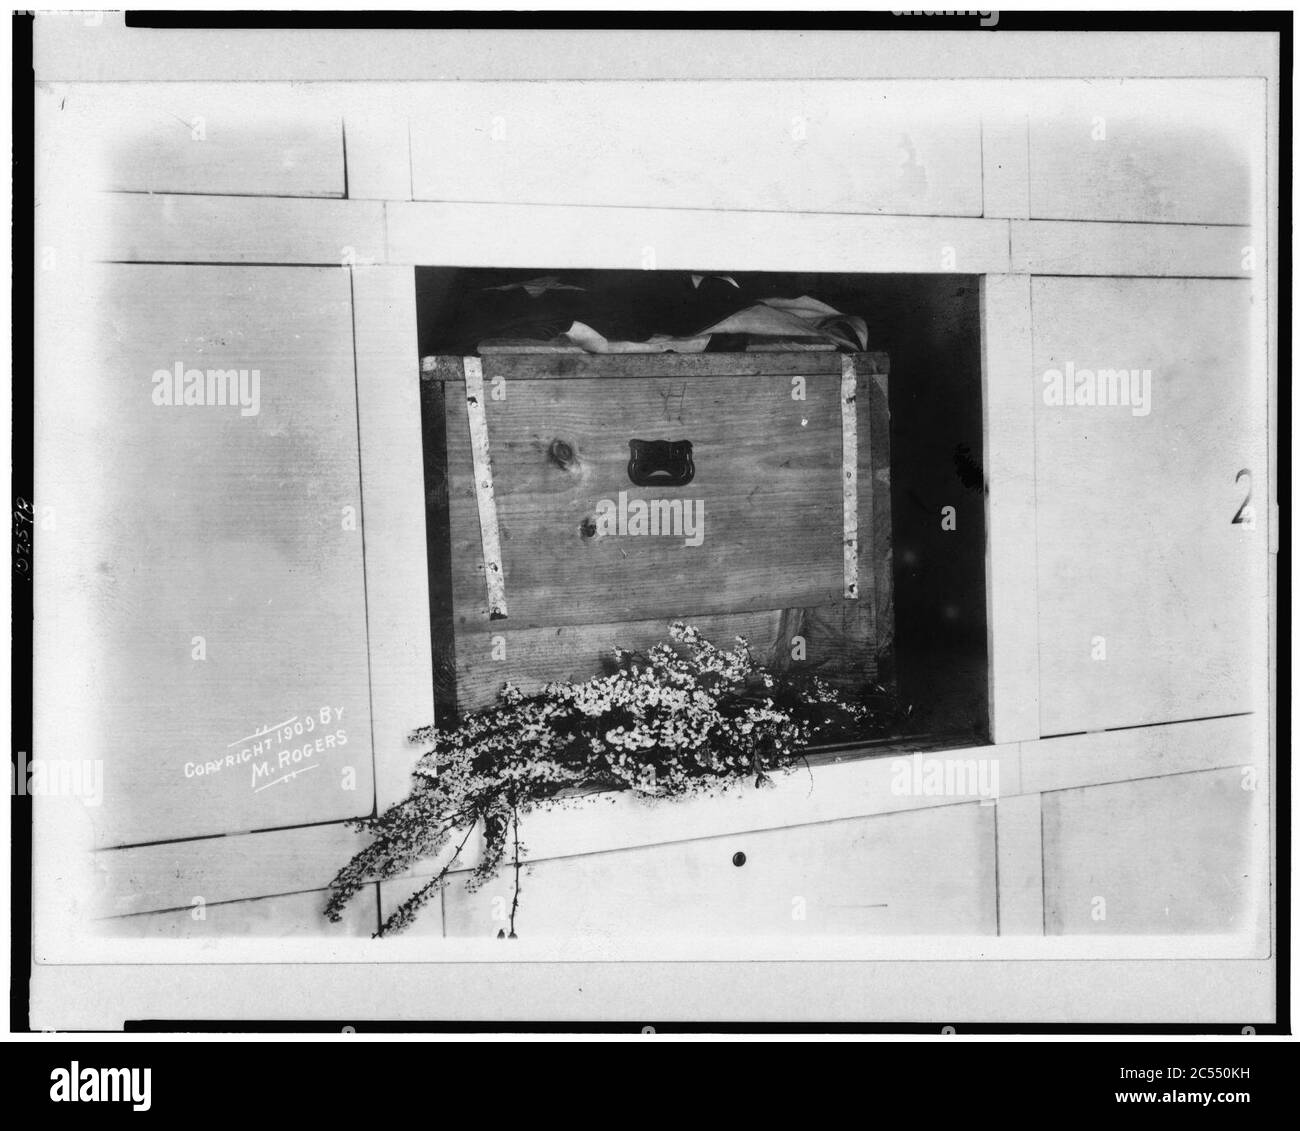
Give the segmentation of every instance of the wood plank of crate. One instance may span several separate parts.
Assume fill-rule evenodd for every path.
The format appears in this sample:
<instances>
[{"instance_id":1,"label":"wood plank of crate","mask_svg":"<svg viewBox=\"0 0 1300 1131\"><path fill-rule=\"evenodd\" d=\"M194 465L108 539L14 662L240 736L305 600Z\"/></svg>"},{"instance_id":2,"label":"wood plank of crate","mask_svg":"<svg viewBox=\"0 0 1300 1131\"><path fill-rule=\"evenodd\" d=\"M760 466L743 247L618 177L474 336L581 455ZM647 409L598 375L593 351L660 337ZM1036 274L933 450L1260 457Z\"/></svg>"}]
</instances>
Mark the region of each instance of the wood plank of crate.
<instances>
[{"instance_id":1,"label":"wood plank of crate","mask_svg":"<svg viewBox=\"0 0 1300 1131\"><path fill-rule=\"evenodd\" d=\"M462 712L492 704L506 679L526 693L534 693L553 680L586 680L605 671L615 647L642 651L667 638L671 616L657 619L521 629L502 624L465 629L450 647L454 649L454 671L447 673L440 690L444 696L454 696ZM755 656L766 665L788 660L790 640L799 623L780 610L760 610L693 618L692 623L708 640L722 648L734 648L736 635L744 636Z\"/></svg>"},{"instance_id":2,"label":"wood plank of crate","mask_svg":"<svg viewBox=\"0 0 1300 1131\"><path fill-rule=\"evenodd\" d=\"M841 357L841 482L843 493L843 537L845 597L855 601L859 598L858 543L858 461L859 457L858 436L858 380L853 361L850 357ZM870 431L864 437L869 467Z\"/></svg>"},{"instance_id":3,"label":"wood plank of crate","mask_svg":"<svg viewBox=\"0 0 1300 1131\"><path fill-rule=\"evenodd\" d=\"M546 683L557 680L584 680L606 672L615 647L643 651L668 637L672 616L657 619L523 629L512 628L508 623L462 629L455 637L445 628L434 647L444 659L437 690L440 705L457 704L461 711L478 709L493 703L506 679L526 693L538 692ZM887 680L878 651L889 646L893 628L887 628L884 646L878 645L870 601L825 607L763 610L691 617L689 622L717 647L734 648L736 636L743 636L759 663L781 671L793 666L837 680L849 669L863 683ZM799 662L792 661L795 636L804 638Z\"/></svg>"},{"instance_id":4,"label":"wood plank of crate","mask_svg":"<svg viewBox=\"0 0 1300 1131\"><path fill-rule=\"evenodd\" d=\"M500 530L496 507L490 446L484 402L486 396L480 358L468 357L463 361L465 376L465 410L469 428L475 497L482 553L481 559L488 601L489 620L504 620L509 615L505 595L500 542Z\"/></svg>"},{"instance_id":5,"label":"wood plank of crate","mask_svg":"<svg viewBox=\"0 0 1300 1131\"><path fill-rule=\"evenodd\" d=\"M487 373L508 380L660 378L779 375L838 375L842 372L839 352L808 351L787 353L609 354L494 354L484 360ZM428 380L464 382L462 358L435 354L421 359L421 375ZM876 371L883 365L887 372L888 356L879 352L856 354L859 373Z\"/></svg>"},{"instance_id":6,"label":"wood plank of crate","mask_svg":"<svg viewBox=\"0 0 1300 1131\"><path fill-rule=\"evenodd\" d=\"M843 599L839 375L806 377L806 401L792 400L790 379L785 376L670 378L622 383L616 397L602 380L508 381L503 401L488 398L486 407L493 448L494 482L512 624L527 627L827 604ZM702 541L690 546L683 537L624 538L596 536L594 518L598 501L656 497L654 488L638 488L629 481L627 466L631 438L689 439L694 445L696 473L692 484L671 494L703 506ZM464 400L448 398L449 505L452 536L452 581L457 624L488 620L477 502ZM577 453L568 467L558 467L547 452L557 439Z\"/></svg>"},{"instance_id":7,"label":"wood plank of crate","mask_svg":"<svg viewBox=\"0 0 1300 1131\"><path fill-rule=\"evenodd\" d=\"M441 427L446 400L443 383L460 378L461 358L424 358L427 445L426 486L430 500L430 570L433 592L435 670L439 703L468 711L491 703L506 678L533 692L552 679L585 679L603 671L614 647L645 648L666 637L669 620L685 614L684 608L665 609L662 616L575 624L565 617L551 626L522 628L515 617L505 623L453 615L450 587L446 582L452 568L446 465L447 430ZM860 559L861 596L820 606L757 608L739 612L724 611L690 618L709 640L727 647L737 633L745 636L763 664L783 668L792 663L792 638L803 637L801 667L832 677L851 671L860 682L888 681L892 643L892 568L889 478L887 355L872 353L857 355L858 384L859 482L869 486L858 493L863 535ZM561 358L493 358L489 364L495 373L498 361L508 361L507 399L519 376L584 379L607 368L627 376L670 371L678 361L687 361L692 374L705 370L700 359L639 356L599 358L568 356ZM814 357L780 354L758 360L739 354L709 354L714 371L752 373L758 367L779 371L799 369L809 361L825 377L834 378L841 368L840 354ZM462 572L471 598L479 592L482 577L472 566ZM473 526L464 506L460 507L460 526Z\"/></svg>"},{"instance_id":8,"label":"wood plank of crate","mask_svg":"<svg viewBox=\"0 0 1300 1131\"><path fill-rule=\"evenodd\" d=\"M859 506L871 506L870 553L866 556L870 563L869 594L855 606L845 605L844 639L870 642L872 665L878 679L885 684L892 684L894 627L893 592L893 549L889 388L889 357L883 354L872 354L859 358L859 412L867 415L870 464L862 464L863 476L869 471L870 489L863 491L860 477Z\"/></svg>"}]
</instances>

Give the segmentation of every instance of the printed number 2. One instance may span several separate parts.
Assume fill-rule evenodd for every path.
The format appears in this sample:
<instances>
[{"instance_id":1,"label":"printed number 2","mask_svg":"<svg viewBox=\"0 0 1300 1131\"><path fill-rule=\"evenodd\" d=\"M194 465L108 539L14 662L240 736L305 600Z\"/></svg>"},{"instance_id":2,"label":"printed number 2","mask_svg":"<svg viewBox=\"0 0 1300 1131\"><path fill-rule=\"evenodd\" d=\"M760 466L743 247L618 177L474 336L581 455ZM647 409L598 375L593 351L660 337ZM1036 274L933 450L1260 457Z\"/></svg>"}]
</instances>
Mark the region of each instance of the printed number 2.
<instances>
[{"instance_id":1,"label":"printed number 2","mask_svg":"<svg viewBox=\"0 0 1300 1131\"><path fill-rule=\"evenodd\" d=\"M1232 519L1232 524L1242 524L1252 528L1254 524L1253 510L1250 506L1252 495L1252 483L1250 470L1243 468L1236 474L1235 481L1239 483L1244 476L1247 482L1247 492L1246 497Z\"/></svg>"}]
</instances>

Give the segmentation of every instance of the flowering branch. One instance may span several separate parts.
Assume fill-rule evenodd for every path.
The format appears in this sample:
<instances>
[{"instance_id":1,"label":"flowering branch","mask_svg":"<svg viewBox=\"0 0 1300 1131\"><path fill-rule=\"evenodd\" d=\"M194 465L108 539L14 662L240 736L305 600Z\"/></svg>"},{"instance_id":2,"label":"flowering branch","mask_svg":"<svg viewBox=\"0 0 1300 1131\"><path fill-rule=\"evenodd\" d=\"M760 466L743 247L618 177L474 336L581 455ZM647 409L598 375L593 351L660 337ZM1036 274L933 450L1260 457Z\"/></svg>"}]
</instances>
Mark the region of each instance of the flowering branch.
<instances>
[{"instance_id":1,"label":"flowering branch","mask_svg":"<svg viewBox=\"0 0 1300 1131\"><path fill-rule=\"evenodd\" d=\"M616 671L584 682L555 682L529 697L507 684L497 705L465 717L454 730L418 729L410 740L432 746L417 762L411 794L374 819L351 822L374 837L334 878L325 914L337 922L347 902L370 880L394 878L444 849L457 829L465 832L439 873L408 898L380 927L380 936L403 929L446 882L475 827L483 829L483 849L468 878L466 888L476 891L498 874L513 831L514 898L510 910L510 937L515 937L521 863L518 820L533 807L580 789L632 789L651 797L678 797L712 788L724 789L751 775L757 787L771 784L769 772L794 765L810 743L853 739L884 730L897 713L850 702L822 679L769 671L756 662L743 637L730 652L710 644L695 628L679 623L670 626L670 639L644 653L616 650Z\"/></svg>"}]
</instances>

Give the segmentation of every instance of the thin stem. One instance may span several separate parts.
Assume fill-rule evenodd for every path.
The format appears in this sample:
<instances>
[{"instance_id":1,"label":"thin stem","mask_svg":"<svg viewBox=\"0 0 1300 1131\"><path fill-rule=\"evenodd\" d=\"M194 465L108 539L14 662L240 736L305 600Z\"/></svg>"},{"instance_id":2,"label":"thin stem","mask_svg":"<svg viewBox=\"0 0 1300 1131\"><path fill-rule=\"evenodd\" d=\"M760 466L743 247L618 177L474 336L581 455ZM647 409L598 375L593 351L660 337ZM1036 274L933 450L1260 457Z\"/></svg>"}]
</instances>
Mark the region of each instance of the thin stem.
<instances>
[{"instance_id":1,"label":"thin stem","mask_svg":"<svg viewBox=\"0 0 1300 1131\"><path fill-rule=\"evenodd\" d=\"M403 908L415 903L438 888L443 882L460 855L471 834L477 826L474 821L468 825L465 835L446 864L435 877L402 905L379 929L378 935L383 936L397 923L401 922Z\"/></svg>"},{"instance_id":2,"label":"thin stem","mask_svg":"<svg viewBox=\"0 0 1300 1131\"><path fill-rule=\"evenodd\" d=\"M510 916L510 937L515 937L515 917L519 902L520 888L520 865L518 827L518 810L516 806L512 806L512 815L514 850L514 893Z\"/></svg>"}]
</instances>

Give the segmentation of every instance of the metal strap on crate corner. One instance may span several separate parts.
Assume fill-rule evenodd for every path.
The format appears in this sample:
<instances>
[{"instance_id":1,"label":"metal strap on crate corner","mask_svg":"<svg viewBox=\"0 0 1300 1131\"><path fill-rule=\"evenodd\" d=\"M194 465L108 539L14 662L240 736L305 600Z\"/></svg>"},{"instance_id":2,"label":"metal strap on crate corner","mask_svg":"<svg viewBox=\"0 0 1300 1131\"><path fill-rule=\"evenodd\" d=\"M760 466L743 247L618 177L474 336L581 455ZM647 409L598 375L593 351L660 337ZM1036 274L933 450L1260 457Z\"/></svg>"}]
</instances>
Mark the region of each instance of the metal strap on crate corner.
<instances>
[{"instance_id":1,"label":"metal strap on crate corner","mask_svg":"<svg viewBox=\"0 0 1300 1131\"><path fill-rule=\"evenodd\" d=\"M475 489L480 526L484 568L487 590L489 620L506 619L507 612L498 522L485 409L482 364L479 357L463 357L467 413L473 462Z\"/></svg>"},{"instance_id":2,"label":"metal strap on crate corner","mask_svg":"<svg viewBox=\"0 0 1300 1131\"><path fill-rule=\"evenodd\" d=\"M859 594L857 466L857 378L854 356L845 354L841 358L841 398L844 574L844 594L847 599L857 599Z\"/></svg>"}]
</instances>

